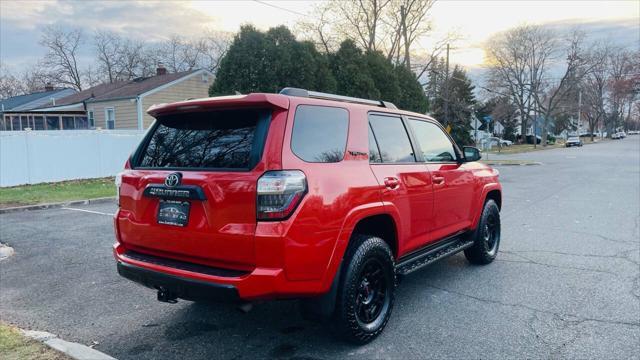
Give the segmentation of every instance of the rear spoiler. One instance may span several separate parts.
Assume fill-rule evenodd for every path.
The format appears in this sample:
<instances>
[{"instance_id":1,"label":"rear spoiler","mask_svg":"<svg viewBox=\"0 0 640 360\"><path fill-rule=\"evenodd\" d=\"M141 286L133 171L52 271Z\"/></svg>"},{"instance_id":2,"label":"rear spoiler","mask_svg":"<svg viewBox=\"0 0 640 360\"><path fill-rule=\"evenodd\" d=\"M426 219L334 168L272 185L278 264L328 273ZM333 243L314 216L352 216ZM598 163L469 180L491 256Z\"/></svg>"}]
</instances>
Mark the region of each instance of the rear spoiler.
<instances>
[{"instance_id":1,"label":"rear spoiler","mask_svg":"<svg viewBox=\"0 0 640 360\"><path fill-rule=\"evenodd\" d=\"M203 110L218 108L251 107L266 106L284 109L289 109L289 98L285 95L261 93L253 93L246 95L235 95L196 99L172 103L156 104L152 105L146 112L153 117L160 115Z\"/></svg>"}]
</instances>

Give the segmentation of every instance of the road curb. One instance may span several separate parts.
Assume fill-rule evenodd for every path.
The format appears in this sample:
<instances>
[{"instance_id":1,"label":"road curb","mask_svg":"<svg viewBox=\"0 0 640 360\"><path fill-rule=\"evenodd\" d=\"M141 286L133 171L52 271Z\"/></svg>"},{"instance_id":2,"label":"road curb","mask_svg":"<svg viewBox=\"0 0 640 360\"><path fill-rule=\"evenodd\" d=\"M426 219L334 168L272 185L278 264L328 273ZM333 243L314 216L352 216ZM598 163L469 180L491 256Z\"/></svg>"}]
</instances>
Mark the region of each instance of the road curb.
<instances>
[{"instance_id":1,"label":"road curb","mask_svg":"<svg viewBox=\"0 0 640 360\"><path fill-rule=\"evenodd\" d=\"M4 214L9 213L25 211L40 210L56 208L60 208L75 205L83 205L105 203L112 201L115 201L115 197L102 197L104 198L87 199L81 200L77 200L65 202L40 204L23 206L6 208L0 208L0 214Z\"/></svg>"},{"instance_id":2,"label":"road curb","mask_svg":"<svg viewBox=\"0 0 640 360\"><path fill-rule=\"evenodd\" d=\"M24 330L20 331L27 337L43 343L53 349L63 353L72 358L78 360L84 360L88 359L97 360L118 360L106 354L82 344L63 340L58 337L57 335L42 331Z\"/></svg>"},{"instance_id":3,"label":"road curb","mask_svg":"<svg viewBox=\"0 0 640 360\"><path fill-rule=\"evenodd\" d=\"M536 166L543 165L543 163L541 162L536 161L520 160L481 160L482 163L491 166ZM503 162L505 161L512 161L510 162Z\"/></svg>"}]
</instances>

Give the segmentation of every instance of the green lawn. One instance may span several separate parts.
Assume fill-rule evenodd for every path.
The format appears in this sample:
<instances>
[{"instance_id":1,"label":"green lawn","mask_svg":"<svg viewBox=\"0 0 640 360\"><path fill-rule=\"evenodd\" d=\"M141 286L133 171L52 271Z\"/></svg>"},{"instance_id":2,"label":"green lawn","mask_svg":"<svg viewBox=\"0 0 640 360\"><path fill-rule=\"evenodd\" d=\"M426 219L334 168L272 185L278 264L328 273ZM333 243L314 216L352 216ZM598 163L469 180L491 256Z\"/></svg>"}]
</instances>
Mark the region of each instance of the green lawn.
<instances>
[{"instance_id":1,"label":"green lawn","mask_svg":"<svg viewBox=\"0 0 640 360\"><path fill-rule=\"evenodd\" d=\"M50 203L106 197L115 196L115 191L114 178L105 178L67 181L61 182L19 186L4 188L0 188L0 208L46 203Z\"/></svg>"},{"instance_id":2,"label":"green lawn","mask_svg":"<svg viewBox=\"0 0 640 360\"><path fill-rule=\"evenodd\" d=\"M561 148L565 146L564 139L560 139L554 144L550 144L545 147L538 143L535 148L533 144L514 144L510 146L505 146L500 149L498 147L494 147L488 152L491 154L512 154L521 153L544 150L557 148ZM592 144L591 138L587 137L581 137L583 144ZM603 141L603 139L595 138L593 143Z\"/></svg>"},{"instance_id":3,"label":"green lawn","mask_svg":"<svg viewBox=\"0 0 640 360\"><path fill-rule=\"evenodd\" d=\"M493 147L489 152L491 154L512 154L543 150L564 147L564 143L559 143L554 144L550 144L545 147L539 144L535 148L533 144L514 144L510 146L505 146L500 149L500 151L497 147Z\"/></svg>"},{"instance_id":4,"label":"green lawn","mask_svg":"<svg viewBox=\"0 0 640 360\"><path fill-rule=\"evenodd\" d=\"M0 357L5 360L67 360L71 358L35 340L30 339L22 335L16 328L0 323Z\"/></svg>"}]
</instances>

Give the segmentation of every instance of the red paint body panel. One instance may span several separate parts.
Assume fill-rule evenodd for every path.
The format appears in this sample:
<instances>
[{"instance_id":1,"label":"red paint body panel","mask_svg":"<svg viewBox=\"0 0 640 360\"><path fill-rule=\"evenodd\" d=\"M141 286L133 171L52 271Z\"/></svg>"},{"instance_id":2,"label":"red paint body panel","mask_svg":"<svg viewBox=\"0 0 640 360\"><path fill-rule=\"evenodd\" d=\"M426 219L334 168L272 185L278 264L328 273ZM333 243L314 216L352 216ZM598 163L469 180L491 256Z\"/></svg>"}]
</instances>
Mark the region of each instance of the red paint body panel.
<instances>
[{"instance_id":1,"label":"red paint body panel","mask_svg":"<svg viewBox=\"0 0 640 360\"><path fill-rule=\"evenodd\" d=\"M314 296L328 291L342 260L353 230L362 219L377 215L388 215L393 219L397 241L396 256L400 257L447 236L475 228L487 194L492 190L501 191L497 173L486 165L474 162L447 164L370 164L368 158L369 146L367 130L369 110L426 118L422 115L401 111L333 101L269 94L251 94L244 96L204 99L151 107L149 114L156 115L221 108L269 106L273 112L261 160L249 171L182 171L184 184L201 186L206 196L206 201L192 200L190 220L185 228L156 224L159 199L142 196L147 184L161 184L171 170L133 170L128 163L122 175L119 209L114 217L116 240L114 254L117 260L158 272L201 281L235 286L241 298L249 300ZM311 163L303 161L292 152L290 145L296 107L301 104L319 105L345 108L349 113L349 132L344 160L336 163ZM256 188L258 178L268 170L300 170L306 175L308 191L292 215L287 220L266 222L256 220ZM245 271L246 275L235 277L213 276L134 260L123 255L127 249L161 257L220 268ZM397 182L388 183L387 178L396 178Z\"/></svg>"}]
</instances>

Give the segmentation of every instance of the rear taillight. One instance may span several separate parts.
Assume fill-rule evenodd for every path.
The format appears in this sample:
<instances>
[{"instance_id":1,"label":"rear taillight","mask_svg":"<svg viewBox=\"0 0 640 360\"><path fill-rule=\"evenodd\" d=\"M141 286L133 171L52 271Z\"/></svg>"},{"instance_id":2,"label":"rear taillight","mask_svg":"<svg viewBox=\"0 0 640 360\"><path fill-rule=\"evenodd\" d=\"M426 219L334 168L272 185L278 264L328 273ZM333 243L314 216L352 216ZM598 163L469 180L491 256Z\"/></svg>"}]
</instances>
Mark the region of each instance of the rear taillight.
<instances>
[{"instance_id":1,"label":"rear taillight","mask_svg":"<svg viewBox=\"0 0 640 360\"><path fill-rule=\"evenodd\" d=\"M117 204L119 207L120 195L120 188L122 184L122 173L123 172L119 173L115 176L116 197Z\"/></svg>"},{"instance_id":2,"label":"rear taillight","mask_svg":"<svg viewBox=\"0 0 640 360\"><path fill-rule=\"evenodd\" d=\"M282 171L273 171L267 172L260 177L257 184L257 220L281 220L290 216L307 192L307 185L306 178L303 172L298 170L286 170Z\"/></svg>"}]
</instances>

